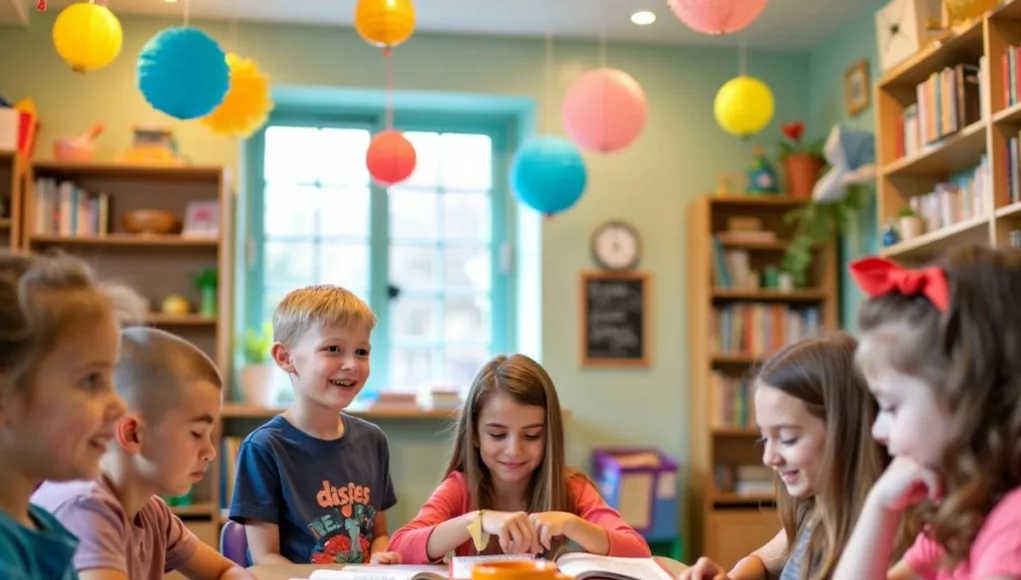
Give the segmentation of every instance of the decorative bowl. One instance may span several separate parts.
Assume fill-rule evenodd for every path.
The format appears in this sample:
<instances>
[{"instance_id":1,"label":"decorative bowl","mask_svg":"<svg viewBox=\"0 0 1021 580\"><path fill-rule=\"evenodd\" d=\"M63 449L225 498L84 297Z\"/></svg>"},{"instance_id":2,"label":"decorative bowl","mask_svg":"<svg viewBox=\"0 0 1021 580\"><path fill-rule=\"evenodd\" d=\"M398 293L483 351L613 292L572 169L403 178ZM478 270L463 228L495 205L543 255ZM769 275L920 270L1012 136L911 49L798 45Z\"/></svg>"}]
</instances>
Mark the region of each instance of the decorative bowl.
<instances>
[{"instance_id":1,"label":"decorative bowl","mask_svg":"<svg viewBox=\"0 0 1021 580\"><path fill-rule=\"evenodd\" d=\"M179 226L178 221L174 215L168 211L155 209L136 209L125 212L122 217L122 225L129 234L142 234L165 235L176 233Z\"/></svg>"}]
</instances>

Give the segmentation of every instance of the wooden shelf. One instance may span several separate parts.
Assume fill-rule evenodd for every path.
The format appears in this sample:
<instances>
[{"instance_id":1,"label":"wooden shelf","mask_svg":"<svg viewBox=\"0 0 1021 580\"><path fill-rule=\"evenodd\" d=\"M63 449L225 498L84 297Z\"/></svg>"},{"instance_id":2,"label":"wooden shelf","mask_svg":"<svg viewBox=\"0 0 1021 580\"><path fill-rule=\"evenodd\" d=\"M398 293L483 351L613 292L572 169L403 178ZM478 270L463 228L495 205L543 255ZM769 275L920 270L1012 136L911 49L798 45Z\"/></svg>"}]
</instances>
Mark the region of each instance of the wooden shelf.
<instances>
[{"instance_id":1,"label":"wooden shelf","mask_svg":"<svg viewBox=\"0 0 1021 580\"><path fill-rule=\"evenodd\" d=\"M218 321L216 317L203 316L197 314L175 315L170 315L159 313L152 313L147 316L146 323L157 326L209 326L216 325Z\"/></svg>"},{"instance_id":2,"label":"wooden shelf","mask_svg":"<svg viewBox=\"0 0 1021 580\"><path fill-rule=\"evenodd\" d=\"M12 224L12 220L9 218L0 218L0 230L7 230L11 228Z\"/></svg>"},{"instance_id":3,"label":"wooden shelf","mask_svg":"<svg viewBox=\"0 0 1021 580\"><path fill-rule=\"evenodd\" d=\"M994 124L998 124L1007 125L1021 122L1021 102L993 114L993 120Z\"/></svg>"},{"instance_id":4,"label":"wooden shelf","mask_svg":"<svg viewBox=\"0 0 1021 580\"><path fill-rule=\"evenodd\" d=\"M32 164L34 175L59 176L81 178L110 178L122 180L199 181L219 182L223 173L223 168L218 166L203 166L117 163L113 162L87 162L83 163L51 161L37 161Z\"/></svg>"},{"instance_id":5,"label":"wooden shelf","mask_svg":"<svg viewBox=\"0 0 1021 580\"><path fill-rule=\"evenodd\" d=\"M945 227L880 250L880 256L892 258L911 259L929 258L952 247L977 242L989 242L989 217L982 216Z\"/></svg>"},{"instance_id":6,"label":"wooden shelf","mask_svg":"<svg viewBox=\"0 0 1021 580\"><path fill-rule=\"evenodd\" d=\"M882 76L877 85L883 90L902 89L913 89L914 86L928 78L931 73L964 60L972 60L977 61L983 50L983 19L975 19L956 28L953 35L941 42L934 43L914 55Z\"/></svg>"},{"instance_id":7,"label":"wooden shelf","mask_svg":"<svg viewBox=\"0 0 1021 580\"><path fill-rule=\"evenodd\" d=\"M721 437L753 438L757 439L761 437L761 432L757 429L751 427L729 426L716 426L712 428L712 436Z\"/></svg>"},{"instance_id":8,"label":"wooden shelf","mask_svg":"<svg viewBox=\"0 0 1021 580\"><path fill-rule=\"evenodd\" d=\"M763 358L754 355L737 353L717 353L711 355L711 363L715 365L752 365L760 362Z\"/></svg>"},{"instance_id":9,"label":"wooden shelf","mask_svg":"<svg viewBox=\"0 0 1021 580\"><path fill-rule=\"evenodd\" d=\"M986 131L988 124L984 119L972 124L915 154L904 157L885 166L881 171L884 176L892 178L905 176L944 175L978 164L979 158L986 148Z\"/></svg>"},{"instance_id":10,"label":"wooden shelf","mask_svg":"<svg viewBox=\"0 0 1021 580\"><path fill-rule=\"evenodd\" d=\"M722 504L727 505L741 505L758 507L764 504L771 505L775 505L776 497L772 494L749 494L730 492L723 492L717 491L712 496L712 502L716 505Z\"/></svg>"},{"instance_id":11,"label":"wooden shelf","mask_svg":"<svg viewBox=\"0 0 1021 580\"><path fill-rule=\"evenodd\" d=\"M30 243L36 245L67 245L90 246L118 247L142 247L147 249L163 247L168 248L216 248L220 243L220 238L188 238L177 235L144 235L112 233L107 235L93 236L30 235L29 239Z\"/></svg>"},{"instance_id":12,"label":"wooden shelf","mask_svg":"<svg viewBox=\"0 0 1021 580\"><path fill-rule=\"evenodd\" d=\"M718 300L763 301L775 301L814 302L825 300L828 296L826 292L816 289L793 290L789 291L758 289L730 289L714 288L712 292L712 298Z\"/></svg>"}]
</instances>

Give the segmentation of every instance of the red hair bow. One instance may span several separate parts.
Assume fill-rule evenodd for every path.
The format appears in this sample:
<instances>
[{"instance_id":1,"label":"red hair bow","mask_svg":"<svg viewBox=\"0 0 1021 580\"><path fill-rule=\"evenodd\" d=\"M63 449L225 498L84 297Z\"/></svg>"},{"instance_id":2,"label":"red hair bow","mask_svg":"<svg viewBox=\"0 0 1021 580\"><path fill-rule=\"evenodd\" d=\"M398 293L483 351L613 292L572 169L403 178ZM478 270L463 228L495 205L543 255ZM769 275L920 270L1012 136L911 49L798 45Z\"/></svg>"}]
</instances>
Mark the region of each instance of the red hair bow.
<instances>
[{"instance_id":1,"label":"red hair bow","mask_svg":"<svg viewBox=\"0 0 1021 580\"><path fill-rule=\"evenodd\" d=\"M941 268L934 266L921 269L906 269L887 259L876 257L866 257L852 262L849 267L851 274L863 292L870 296L878 296L892 292L896 292L905 296L922 295L928 299L941 311L945 311L949 308L950 296L949 287L945 273Z\"/></svg>"}]
</instances>

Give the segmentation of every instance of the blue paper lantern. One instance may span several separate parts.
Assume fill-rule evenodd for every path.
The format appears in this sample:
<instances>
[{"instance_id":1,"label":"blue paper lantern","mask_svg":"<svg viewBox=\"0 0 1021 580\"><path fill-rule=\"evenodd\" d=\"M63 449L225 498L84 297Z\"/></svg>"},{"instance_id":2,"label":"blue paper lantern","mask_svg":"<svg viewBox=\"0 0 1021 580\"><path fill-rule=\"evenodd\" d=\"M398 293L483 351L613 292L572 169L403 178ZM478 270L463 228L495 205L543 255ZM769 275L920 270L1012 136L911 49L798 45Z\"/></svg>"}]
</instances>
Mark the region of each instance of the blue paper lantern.
<instances>
[{"instance_id":1,"label":"blue paper lantern","mask_svg":"<svg viewBox=\"0 0 1021 580\"><path fill-rule=\"evenodd\" d=\"M137 63L137 81L139 89L147 101L156 109L178 119L187 120L203 117L210 113L221 103L229 88L229 70L225 54L216 41L200 30L189 27L171 27L158 33L146 43L139 55Z\"/></svg>"},{"instance_id":2,"label":"blue paper lantern","mask_svg":"<svg viewBox=\"0 0 1021 580\"><path fill-rule=\"evenodd\" d=\"M583 159L577 147L569 141L560 137L545 136L532 139L523 144L514 157L510 177L513 190L520 201L526 205L546 215L551 215L565 211L574 205L581 197L587 182L587 173Z\"/></svg>"}]
</instances>

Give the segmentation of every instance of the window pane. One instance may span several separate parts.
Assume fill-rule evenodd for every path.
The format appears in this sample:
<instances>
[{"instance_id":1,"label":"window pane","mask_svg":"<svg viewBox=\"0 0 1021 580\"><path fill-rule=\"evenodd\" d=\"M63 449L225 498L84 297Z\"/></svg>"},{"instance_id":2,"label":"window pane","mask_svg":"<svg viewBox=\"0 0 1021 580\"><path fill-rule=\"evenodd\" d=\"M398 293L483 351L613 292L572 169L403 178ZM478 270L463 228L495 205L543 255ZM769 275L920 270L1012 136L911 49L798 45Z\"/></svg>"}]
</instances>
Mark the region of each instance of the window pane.
<instances>
[{"instance_id":1,"label":"window pane","mask_svg":"<svg viewBox=\"0 0 1021 580\"><path fill-rule=\"evenodd\" d=\"M479 345L480 346L464 346L448 347L443 354L443 364L444 370L442 379L454 385L462 396L466 395L473 380L481 368L491 357L488 347Z\"/></svg>"},{"instance_id":2,"label":"window pane","mask_svg":"<svg viewBox=\"0 0 1021 580\"><path fill-rule=\"evenodd\" d=\"M264 165L264 176L267 182L312 183L317 179L320 142L318 129L313 127L298 127L272 126L266 129L265 138Z\"/></svg>"},{"instance_id":3,"label":"window pane","mask_svg":"<svg viewBox=\"0 0 1021 580\"><path fill-rule=\"evenodd\" d=\"M389 322L391 330L390 334L397 342L403 341L433 341L437 336L439 303L436 299L402 296L391 303Z\"/></svg>"},{"instance_id":4,"label":"window pane","mask_svg":"<svg viewBox=\"0 0 1021 580\"><path fill-rule=\"evenodd\" d=\"M454 247L443 248L443 283L445 289L478 292L489 292L491 285L492 268L490 250L489 246L477 247Z\"/></svg>"},{"instance_id":5,"label":"window pane","mask_svg":"<svg viewBox=\"0 0 1021 580\"><path fill-rule=\"evenodd\" d=\"M319 246L319 278L314 282L339 285L350 289L367 287L369 283L369 246L364 243L351 244L322 242Z\"/></svg>"},{"instance_id":6,"label":"window pane","mask_svg":"<svg viewBox=\"0 0 1021 580\"><path fill-rule=\"evenodd\" d=\"M440 142L438 133L426 132L405 132L404 136L412 143L416 151L416 166L414 171L405 183L410 186L429 188L436 188L439 184L440 154Z\"/></svg>"},{"instance_id":7,"label":"window pane","mask_svg":"<svg viewBox=\"0 0 1021 580\"><path fill-rule=\"evenodd\" d=\"M403 291L412 290L433 290L438 287L437 278L439 253L436 248L429 246L409 246L391 245L389 250L390 262L390 281Z\"/></svg>"},{"instance_id":8,"label":"window pane","mask_svg":"<svg viewBox=\"0 0 1021 580\"><path fill-rule=\"evenodd\" d=\"M492 226L491 209L492 199L488 194L478 193L443 193L442 198L443 214L442 225L442 235L444 239L453 240L469 240L483 242L490 242L492 234Z\"/></svg>"},{"instance_id":9,"label":"window pane","mask_svg":"<svg viewBox=\"0 0 1021 580\"><path fill-rule=\"evenodd\" d=\"M403 189L396 187L389 189L390 239L395 240L434 240L437 236L437 223L439 215L439 195L434 192Z\"/></svg>"},{"instance_id":10,"label":"window pane","mask_svg":"<svg viewBox=\"0 0 1021 580\"><path fill-rule=\"evenodd\" d=\"M267 240L264 245L264 259L265 271L264 278L267 282L277 285L284 285L288 284L301 285L307 284L315 278L314 258L315 254L315 244L305 241L296 242L290 241L279 241Z\"/></svg>"},{"instance_id":11,"label":"window pane","mask_svg":"<svg viewBox=\"0 0 1021 580\"><path fill-rule=\"evenodd\" d=\"M492 185L492 141L487 135L471 134L445 133L440 138L442 186L446 189L457 190L489 190Z\"/></svg>"},{"instance_id":12,"label":"window pane","mask_svg":"<svg viewBox=\"0 0 1021 580\"><path fill-rule=\"evenodd\" d=\"M326 128L321 130L319 145L316 156L318 160L317 175L322 184L335 185L351 185L368 187L370 179L365 159L371 136L367 130Z\"/></svg>"},{"instance_id":13,"label":"window pane","mask_svg":"<svg viewBox=\"0 0 1021 580\"><path fill-rule=\"evenodd\" d=\"M433 373L433 353L431 347L393 347L390 352L390 384L387 390L394 391L413 391L418 384L431 380Z\"/></svg>"},{"instance_id":14,"label":"window pane","mask_svg":"<svg viewBox=\"0 0 1021 580\"><path fill-rule=\"evenodd\" d=\"M490 326L491 314L490 298L484 297L468 297L446 298L444 306L444 328L445 340L459 342L487 341L491 334Z\"/></svg>"},{"instance_id":15,"label":"window pane","mask_svg":"<svg viewBox=\"0 0 1021 580\"><path fill-rule=\"evenodd\" d=\"M269 236L280 236L309 235L314 231L317 206L318 189L311 186L302 186L284 182L275 184L267 184L265 191L264 232Z\"/></svg>"},{"instance_id":16,"label":"window pane","mask_svg":"<svg viewBox=\"0 0 1021 580\"><path fill-rule=\"evenodd\" d=\"M337 237L361 239L367 239L369 235L371 191L366 185L365 187L336 188L324 188L316 192L315 196L318 203L318 234L324 237ZM295 233L304 231L299 229Z\"/></svg>"}]
</instances>

